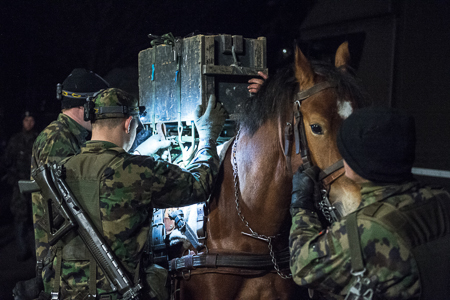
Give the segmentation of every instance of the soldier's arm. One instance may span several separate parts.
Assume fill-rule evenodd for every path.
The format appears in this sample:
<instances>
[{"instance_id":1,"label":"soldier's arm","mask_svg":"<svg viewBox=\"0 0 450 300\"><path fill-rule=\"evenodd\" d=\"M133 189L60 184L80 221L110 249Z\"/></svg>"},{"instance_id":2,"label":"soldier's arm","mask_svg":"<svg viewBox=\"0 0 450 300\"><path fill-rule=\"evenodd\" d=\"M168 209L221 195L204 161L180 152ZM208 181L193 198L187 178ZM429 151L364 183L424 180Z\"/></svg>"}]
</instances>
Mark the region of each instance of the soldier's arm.
<instances>
[{"instance_id":1,"label":"soldier's arm","mask_svg":"<svg viewBox=\"0 0 450 300\"><path fill-rule=\"evenodd\" d=\"M293 278L296 283L303 286L317 288L323 291L339 289L340 280L350 275L350 270L346 270L345 265L349 263L349 256L344 252L341 244L341 240L336 238L335 233L340 231L342 226L341 222L335 222L331 227L323 228L315 211L303 209L299 209L292 218L292 224L290 232L290 247L291 261L290 266ZM348 271L348 275L344 274Z\"/></svg>"},{"instance_id":2,"label":"soldier's arm","mask_svg":"<svg viewBox=\"0 0 450 300\"><path fill-rule=\"evenodd\" d=\"M185 206L207 200L212 191L213 185L219 171L220 164L216 149L204 148L198 151L192 162L186 169L162 160L155 160L149 157L133 156L129 161L131 164L136 166L136 170L140 170L141 174L141 185L144 191L143 200L150 199L154 207L160 208ZM138 164L142 168L137 168Z\"/></svg>"}]
</instances>

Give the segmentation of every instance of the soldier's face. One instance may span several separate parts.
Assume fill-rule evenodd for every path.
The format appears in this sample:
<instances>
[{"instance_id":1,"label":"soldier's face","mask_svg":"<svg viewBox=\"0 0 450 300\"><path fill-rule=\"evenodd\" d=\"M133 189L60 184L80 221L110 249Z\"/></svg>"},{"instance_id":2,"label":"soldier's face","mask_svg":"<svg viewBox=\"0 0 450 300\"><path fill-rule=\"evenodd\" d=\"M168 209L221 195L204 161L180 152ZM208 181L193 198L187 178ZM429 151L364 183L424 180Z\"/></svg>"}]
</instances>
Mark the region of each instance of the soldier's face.
<instances>
[{"instance_id":1,"label":"soldier's face","mask_svg":"<svg viewBox=\"0 0 450 300\"><path fill-rule=\"evenodd\" d=\"M32 130L35 124L35 121L33 117L31 116L26 116L23 120L23 128L25 131L29 131Z\"/></svg>"},{"instance_id":2,"label":"soldier's face","mask_svg":"<svg viewBox=\"0 0 450 300\"><path fill-rule=\"evenodd\" d=\"M368 182L368 180L363 178L355 172L353 170L346 162L344 159L344 164L345 176L354 181L355 183L360 184L358 183Z\"/></svg>"}]
</instances>

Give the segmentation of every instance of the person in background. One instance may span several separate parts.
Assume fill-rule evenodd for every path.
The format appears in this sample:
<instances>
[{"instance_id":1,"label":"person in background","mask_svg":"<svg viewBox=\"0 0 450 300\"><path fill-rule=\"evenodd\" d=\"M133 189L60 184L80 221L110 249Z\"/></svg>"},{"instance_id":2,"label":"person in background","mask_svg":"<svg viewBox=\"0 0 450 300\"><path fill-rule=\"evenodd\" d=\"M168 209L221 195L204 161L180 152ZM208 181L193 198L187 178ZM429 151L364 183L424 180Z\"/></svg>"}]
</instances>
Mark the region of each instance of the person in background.
<instances>
[{"instance_id":1,"label":"person in background","mask_svg":"<svg viewBox=\"0 0 450 300\"><path fill-rule=\"evenodd\" d=\"M415 156L415 126L413 118L396 109L371 107L357 110L344 121L338 133L337 144L344 161L345 175L361 186L361 204L355 211L327 228L320 223L314 202L320 193L315 192L318 170L315 166L302 172L298 171L294 174L291 206L292 224L290 235L291 270L294 281L298 284L323 293L330 299L405 299L448 299L450 292L450 194L444 190L423 185L413 178L411 171Z\"/></svg>"},{"instance_id":2,"label":"person in background","mask_svg":"<svg viewBox=\"0 0 450 300\"><path fill-rule=\"evenodd\" d=\"M30 165L33 144L37 136L37 132L34 130L35 120L33 115L27 110L22 116L22 130L11 137L7 145L3 159L4 166L7 168L7 173L4 179L7 183L13 187L10 208L14 220L15 236L18 251L16 255L17 260L24 261L32 256L34 252L32 223L31 216L31 199L30 195L22 195L19 190L18 184L18 180L26 180L30 178Z\"/></svg>"}]
</instances>

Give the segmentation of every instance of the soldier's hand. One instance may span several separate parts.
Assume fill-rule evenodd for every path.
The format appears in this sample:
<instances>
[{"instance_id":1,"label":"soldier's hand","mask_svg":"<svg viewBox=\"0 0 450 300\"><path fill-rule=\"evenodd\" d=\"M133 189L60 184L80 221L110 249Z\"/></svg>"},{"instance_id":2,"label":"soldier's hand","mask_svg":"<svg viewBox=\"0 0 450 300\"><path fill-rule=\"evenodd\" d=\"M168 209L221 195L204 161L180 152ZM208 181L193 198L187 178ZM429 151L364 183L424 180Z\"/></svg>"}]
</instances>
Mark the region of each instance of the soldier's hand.
<instances>
[{"instance_id":1,"label":"soldier's hand","mask_svg":"<svg viewBox=\"0 0 450 300\"><path fill-rule=\"evenodd\" d=\"M223 106L220 102L216 102L216 99L214 95L211 95L205 113L201 116L202 108L199 104L195 113L196 117L195 122L200 139L205 140L212 140L215 142L219 136L225 122L227 116L227 112Z\"/></svg>"},{"instance_id":2,"label":"soldier's hand","mask_svg":"<svg viewBox=\"0 0 450 300\"><path fill-rule=\"evenodd\" d=\"M256 78L252 78L247 82L251 84L248 87L249 92L252 93L257 93L261 87L265 80L267 80L268 76L262 72L260 71L259 70L258 75L262 77L264 79Z\"/></svg>"},{"instance_id":3,"label":"soldier's hand","mask_svg":"<svg viewBox=\"0 0 450 300\"><path fill-rule=\"evenodd\" d=\"M302 171L300 167L293 177L290 211L292 216L300 207L302 209L315 210L314 203L314 195L315 187L317 183L320 170L318 167L314 166Z\"/></svg>"},{"instance_id":4,"label":"soldier's hand","mask_svg":"<svg viewBox=\"0 0 450 300\"><path fill-rule=\"evenodd\" d=\"M165 149L171 146L171 141L167 140L162 140L160 136L158 135L153 135L150 137L138 146L135 151L139 152L134 154L149 155L151 155L156 153L157 151L161 149Z\"/></svg>"}]
</instances>

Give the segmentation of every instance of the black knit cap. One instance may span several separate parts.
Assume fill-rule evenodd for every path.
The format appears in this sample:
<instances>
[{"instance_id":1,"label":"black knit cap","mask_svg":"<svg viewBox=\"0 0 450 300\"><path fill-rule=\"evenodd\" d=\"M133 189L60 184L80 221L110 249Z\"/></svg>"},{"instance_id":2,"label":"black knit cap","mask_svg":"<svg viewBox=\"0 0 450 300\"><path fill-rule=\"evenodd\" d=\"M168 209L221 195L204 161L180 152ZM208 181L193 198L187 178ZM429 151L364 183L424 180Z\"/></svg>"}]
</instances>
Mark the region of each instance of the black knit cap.
<instances>
[{"instance_id":1,"label":"black knit cap","mask_svg":"<svg viewBox=\"0 0 450 300\"><path fill-rule=\"evenodd\" d=\"M358 175L373 182L390 183L405 181L412 179L411 169L415 158L415 124L413 118L398 110L390 108L378 107L370 107L357 110L344 121L338 133L337 140L338 149L346 162Z\"/></svg>"},{"instance_id":2,"label":"black knit cap","mask_svg":"<svg viewBox=\"0 0 450 300\"><path fill-rule=\"evenodd\" d=\"M91 71L81 68L75 68L71 73L63 82L62 86L58 84L57 89L57 97L62 97L62 109L83 106L88 96L93 96L97 92L102 89L106 89L110 86L104 79L95 73Z\"/></svg>"}]
</instances>

